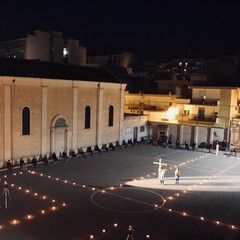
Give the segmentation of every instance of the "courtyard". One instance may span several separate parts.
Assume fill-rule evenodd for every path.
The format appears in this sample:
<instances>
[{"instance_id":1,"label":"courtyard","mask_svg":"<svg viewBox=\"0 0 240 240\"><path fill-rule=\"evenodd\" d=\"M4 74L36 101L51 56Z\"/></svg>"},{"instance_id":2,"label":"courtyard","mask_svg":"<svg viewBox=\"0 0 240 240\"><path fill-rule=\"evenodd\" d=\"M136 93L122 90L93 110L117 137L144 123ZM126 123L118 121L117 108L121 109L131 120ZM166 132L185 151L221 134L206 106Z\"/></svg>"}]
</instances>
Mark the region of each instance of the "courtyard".
<instances>
[{"instance_id":1,"label":"courtyard","mask_svg":"<svg viewBox=\"0 0 240 240\"><path fill-rule=\"evenodd\" d=\"M23 171L16 167L12 172L1 171L0 175L2 190L4 181L8 182L11 199L8 208L4 208L4 201L3 196L0 218L0 238L4 240L82 240L123 240L127 238L129 225L134 227L134 240L200 240L240 240L240 223L239 219L240 205L240 157L227 157L221 152L217 155L202 151L186 151L141 144L99 154L95 153L84 158L80 156L76 159L60 160L56 163L50 162L47 167L40 163L35 169L30 165ZM158 178L158 165L153 162L158 162L160 158L166 166L165 185L160 185ZM174 172L175 166L179 166L181 173L179 184L175 184Z\"/></svg>"}]
</instances>

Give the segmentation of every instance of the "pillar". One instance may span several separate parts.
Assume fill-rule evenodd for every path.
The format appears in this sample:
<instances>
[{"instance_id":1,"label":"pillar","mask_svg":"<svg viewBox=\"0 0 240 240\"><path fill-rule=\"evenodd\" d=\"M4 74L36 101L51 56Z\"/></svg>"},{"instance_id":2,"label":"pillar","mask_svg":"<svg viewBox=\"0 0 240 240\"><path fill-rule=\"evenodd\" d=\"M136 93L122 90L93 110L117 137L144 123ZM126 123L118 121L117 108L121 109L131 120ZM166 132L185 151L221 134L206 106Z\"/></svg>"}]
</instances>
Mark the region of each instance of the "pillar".
<instances>
[{"instance_id":1,"label":"pillar","mask_svg":"<svg viewBox=\"0 0 240 240\"><path fill-rule=\"evenodd\" d=\"M77 115L78 111L77 107L78 95L78 87L75 87L74 85L73 90L73 94L72 111L72 118L73 116L72 123L72 147L70 148L75 149L77 148Z\"/></svg>"},{"instance_id":2,"label":"pillar","mask_svg":"<svg viewBox=\"0 0 240 240\"><path fill-rule=\"evenodd\" d=\"M97 145L101 145L102 143L102 123L103 107L103 89L100 85L100 83L98 84L97 93L97 104L96 125L96 143Z\"/></svg>"},{"instance_id":3,"label":"pillar","mask_svg":"<svg viewBox=\"0 0 240 240\"><path fill-rule=\"evenodd\" d=\"M42 86L42 110L41 117L42 115L41 123L42 121L41 130L42 135L41 138L41 154L43 155L47 153L47 145L48 147L47 138L48 131L47 122L47 108L48 100L47 102L48 94L48 87L46 86Z\"/></svg>"}]
</instances>

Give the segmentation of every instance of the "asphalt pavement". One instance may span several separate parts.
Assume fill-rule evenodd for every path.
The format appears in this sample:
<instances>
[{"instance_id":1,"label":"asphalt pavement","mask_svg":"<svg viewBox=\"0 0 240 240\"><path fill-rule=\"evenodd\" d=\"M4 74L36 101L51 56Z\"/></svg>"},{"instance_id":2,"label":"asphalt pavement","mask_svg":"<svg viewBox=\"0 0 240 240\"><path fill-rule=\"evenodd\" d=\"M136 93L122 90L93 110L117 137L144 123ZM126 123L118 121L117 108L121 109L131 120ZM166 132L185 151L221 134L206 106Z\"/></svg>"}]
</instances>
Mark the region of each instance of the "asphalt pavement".
<instances>
[{"instance_id":1,"label":"asphalt pavement","mask_svg":"<svg viewBox=\"0 0 240 240\"><path fill-rule=\"evenodd\" d=\"M35 169L30 165L23 171L16 167L12 172L1 170L0 175L2 190L4 194L4 181L8 182L9 195L6 200L2 194L0 214L0 239L9 240L126 240L129 234L128 229L130 224L133 228L133 240L240 240L240 222L239 218L240 208L240 157L227 157L220 151L218 155L210 154L204 150L198 151L186 151L141 144L99 154L95 153L84 158L80 156L76 159L60 160L56 163L50 161L48 166L39 163ZM164 186L159 184L158 173L158 165L153 162L158 162L160 157L166 169ZM179 185L175 183L174 174L175 166L179 166L181 172ZM6 209L5 200L8 204Z\"/></svg>"}]
</instances>

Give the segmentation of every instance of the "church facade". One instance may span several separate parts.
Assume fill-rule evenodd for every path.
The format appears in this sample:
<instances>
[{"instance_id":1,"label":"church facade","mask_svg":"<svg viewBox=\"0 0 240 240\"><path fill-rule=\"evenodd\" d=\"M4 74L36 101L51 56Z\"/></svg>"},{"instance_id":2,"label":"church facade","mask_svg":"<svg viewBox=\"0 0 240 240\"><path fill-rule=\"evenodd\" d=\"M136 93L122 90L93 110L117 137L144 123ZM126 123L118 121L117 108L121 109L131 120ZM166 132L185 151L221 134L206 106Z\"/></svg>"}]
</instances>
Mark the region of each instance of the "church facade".
<instances>
[{"instance_id":1,"label":"church facade","mask_svg":"<svg viewBox=\"0 0 240 240\"><path fill-rule=\"evenodd\" d=\"M4 59L0 59L0 133L0 163L1 167L7 160L19 160L22 156L24 159L46 154L49 155L54 152L58 155L64 150L68 153L72 149L76 150L81 147L85 148L91 146L106 144L110 142L122 141L124 109L124 92L126 84L120 82L114 77L103 69L83 66L69 66L62 64L54 64L30 61L15 61Z\"/></svg>"}]
</instances>

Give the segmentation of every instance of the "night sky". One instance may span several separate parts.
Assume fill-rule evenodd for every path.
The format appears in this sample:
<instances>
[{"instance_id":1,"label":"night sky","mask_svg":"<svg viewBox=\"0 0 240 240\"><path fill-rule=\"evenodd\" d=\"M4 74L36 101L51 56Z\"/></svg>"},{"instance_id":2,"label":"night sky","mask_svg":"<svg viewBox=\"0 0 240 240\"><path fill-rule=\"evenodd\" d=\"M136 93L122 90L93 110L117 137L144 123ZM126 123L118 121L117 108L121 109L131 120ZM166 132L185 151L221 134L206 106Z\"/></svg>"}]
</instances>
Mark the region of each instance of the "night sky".
<instances>
[{"instance_id":1,"label":"night sky","mask_svg":"<svg viewBox=\"0 0 240 240\"><path fill-rule=\"evenodd\" d=\"M148 60L159 60L190 56L207 58L240 52L240 3L237 1L225 1L223 4L218 1L183 1L127 0L118 1L110 0L47 0L38 1L36 0L5 0L1 2L0 27L0 39L9 39L15 37L20 37L37 29L45 31L55 30L63 32L64 36L80 40L80 44L86 47L89 53L102 50L110 50L119 51L126 50L137 54L142 58Z\"/></svg>"}]
</instances>

